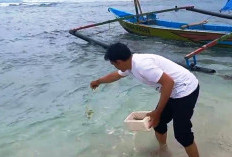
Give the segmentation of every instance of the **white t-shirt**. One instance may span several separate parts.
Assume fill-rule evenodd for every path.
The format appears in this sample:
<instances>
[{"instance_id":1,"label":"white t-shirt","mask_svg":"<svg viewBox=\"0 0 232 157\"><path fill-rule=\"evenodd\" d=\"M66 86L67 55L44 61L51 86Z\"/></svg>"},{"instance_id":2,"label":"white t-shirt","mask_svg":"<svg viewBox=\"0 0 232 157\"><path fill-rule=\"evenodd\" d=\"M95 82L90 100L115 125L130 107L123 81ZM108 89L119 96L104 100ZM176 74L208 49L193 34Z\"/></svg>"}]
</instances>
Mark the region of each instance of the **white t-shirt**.
<instances>
[{"instance_id":1,"label":"white t-shirt","mask_svg":"<svg viewBox=\"0 0 232 157\"><path fill-rule=\"evenodd\" d=\"M196 77L188 70L177 64L161 56L153 54L133 54L132 59L132 69L127 71L123 72L120 70L117 72L122 76L126 76L130 74L131 74L136 78L142 82L148 85L153 87L160 92L161 84L157 83L161 77L163 73L164 72L170 76L174 81L174 86L170 97L173 98L180 98L186 96L190 94L196 89L198 85L198 81Z\"/></svg>"}]
</instances>

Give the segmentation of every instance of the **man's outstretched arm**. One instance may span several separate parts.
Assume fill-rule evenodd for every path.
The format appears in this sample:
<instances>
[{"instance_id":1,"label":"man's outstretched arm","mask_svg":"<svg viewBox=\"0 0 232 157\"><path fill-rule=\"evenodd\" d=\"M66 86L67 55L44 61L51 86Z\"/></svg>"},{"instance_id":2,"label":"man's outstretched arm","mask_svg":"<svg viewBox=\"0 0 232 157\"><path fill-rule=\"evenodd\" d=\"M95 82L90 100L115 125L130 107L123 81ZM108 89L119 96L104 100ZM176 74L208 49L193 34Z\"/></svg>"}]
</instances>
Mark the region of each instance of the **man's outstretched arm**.
<instances>
[{"instance_id":1,"label":"man's outstretched arm","mask_svg":"<svg viewBox=\"0 0 232 157\"><path fill-rule=\"evenodd\" d=\"M124 76L119 75L118 72L119 71L114 71L116 72L113 72L96 80L91 82L90 85L90 86L92 89L96 89L100 84L106 83L110 83L118 80L124 77Z\"/></svg>"}]
</instances>

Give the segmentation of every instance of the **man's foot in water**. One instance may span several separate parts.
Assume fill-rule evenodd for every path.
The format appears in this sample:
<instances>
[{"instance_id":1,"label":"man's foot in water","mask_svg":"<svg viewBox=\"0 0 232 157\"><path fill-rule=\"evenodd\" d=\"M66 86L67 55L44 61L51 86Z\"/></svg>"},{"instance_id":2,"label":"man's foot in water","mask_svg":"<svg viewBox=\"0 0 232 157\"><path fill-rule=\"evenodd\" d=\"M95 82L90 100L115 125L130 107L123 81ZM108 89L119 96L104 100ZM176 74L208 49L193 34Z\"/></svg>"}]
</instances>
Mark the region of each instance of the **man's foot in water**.
<instances>
[{"instance_id":1,"label":"man's foot in water","mask_svg":"<svg viewBox=\"0 0 232 157\"><path fill-rule=\"evenodd\" d=\"M172 156L170 151L169 150L167 146L167 144L166 144L162 146L160 146L160 148L152 152L151 153L151 157L171 157Z\"/></svg>"}]
</instances>

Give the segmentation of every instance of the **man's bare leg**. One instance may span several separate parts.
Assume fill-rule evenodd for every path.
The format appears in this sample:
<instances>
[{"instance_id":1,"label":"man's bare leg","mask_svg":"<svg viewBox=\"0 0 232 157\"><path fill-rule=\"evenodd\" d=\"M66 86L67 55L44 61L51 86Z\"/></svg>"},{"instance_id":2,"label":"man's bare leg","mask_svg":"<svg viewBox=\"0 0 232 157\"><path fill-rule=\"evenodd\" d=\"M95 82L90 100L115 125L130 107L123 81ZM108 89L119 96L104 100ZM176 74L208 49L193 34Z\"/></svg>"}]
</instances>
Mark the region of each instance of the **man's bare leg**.
<instances>
[{"instance_id":1,"label":"man's bare leg","mask_svg":"<svg viewBox=\"0 0 232 157\"><path fill-rule=\"evenodd\" d=\"M172 156L169 150L168 149L166 142L167 138L167 132L163 134L161 134L157 132L155 132L156 137L159 143L159 149L154 151L154 152L151 153L151 155L152 157L155 156L159 155L157 156L161 157L170 157Z\"/></svg>"},{"instance_id":2,"label":"man's bare leg","mask_svg":"<svg viewBox=\"0 0 232 157\"><path fill-rule=\"evenodd\" d=\"M161 134L157 132L155 132L156 137L159 143L160 149L164 146L166 146L167 134L167 132L163 134Z\"/></svg>"},{"instance_id":3,"label":"man's bare leg","mask_svg":"<svg viewBox=\"0 0 232 157\"><path fill-rule=\"evenodd\" d=\"M171 157L171 153L168 149L166 142L167 138L167 132L163 134L161 134L157 132L155 132L156 137L159 143L159 149L153 152L152 155L152 156L156 156L159 155L161 157L165 156L166 157Z\"/></svg>"},{"instance_id":4,"label":"man's bare leg","mask_svg":"<svg viewBox=\"0 0 232 157\"><path fill-rule=\"evenodd\" d=\"M189 157L199 157L199 154L196 143L194 141L193 144L189 145L191 146L185 147L186 153L187 153Z\"/></svg>"}]
</instances>

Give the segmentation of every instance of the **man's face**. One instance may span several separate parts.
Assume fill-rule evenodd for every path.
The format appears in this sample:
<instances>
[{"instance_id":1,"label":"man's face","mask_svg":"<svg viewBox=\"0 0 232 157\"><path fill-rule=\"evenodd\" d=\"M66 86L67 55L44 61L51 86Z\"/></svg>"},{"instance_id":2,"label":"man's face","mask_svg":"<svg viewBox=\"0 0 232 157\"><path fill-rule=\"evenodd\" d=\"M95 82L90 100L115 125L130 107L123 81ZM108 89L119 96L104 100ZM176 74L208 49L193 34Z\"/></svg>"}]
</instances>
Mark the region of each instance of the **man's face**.
<instances>
[{"instance_id":1,"label":"man's face","mask_svg":"<svg viewBox=\"0 0 232 157\"><path fill-rule=\"evenodd\" d=\"M116 68L122 71L123 72L127 70L125 67L125 65L124 61L120 60L115 60L117 61L110 61L111 64L115 66L115 68Z\"/></svg>"}]
</instances>

